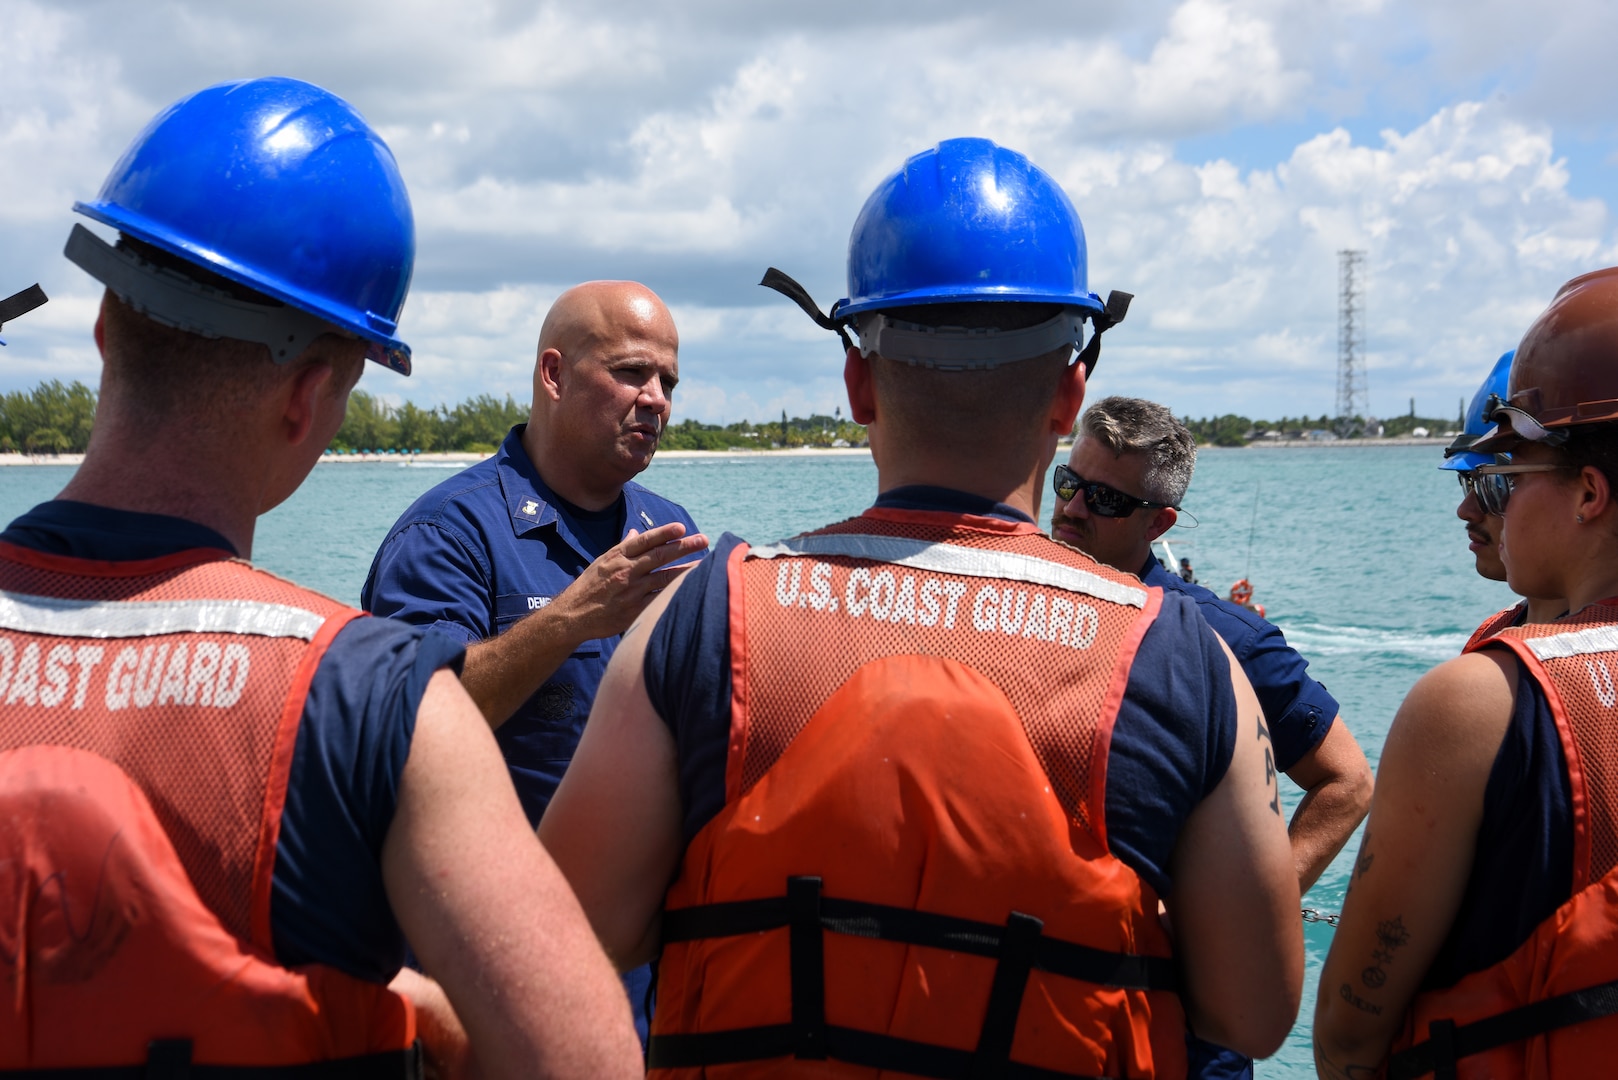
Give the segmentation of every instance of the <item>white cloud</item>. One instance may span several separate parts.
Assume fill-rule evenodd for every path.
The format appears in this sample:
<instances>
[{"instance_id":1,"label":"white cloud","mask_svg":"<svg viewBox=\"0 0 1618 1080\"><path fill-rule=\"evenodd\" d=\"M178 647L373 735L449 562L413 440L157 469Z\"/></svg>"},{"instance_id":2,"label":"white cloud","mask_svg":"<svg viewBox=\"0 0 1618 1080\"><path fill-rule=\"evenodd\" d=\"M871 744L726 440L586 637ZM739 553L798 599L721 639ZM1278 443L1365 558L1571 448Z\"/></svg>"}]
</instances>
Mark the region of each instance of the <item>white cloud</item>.
<instances>
[{"instance_id":1,"label":"white cloud","mask_svg":"<svg viewBox=\"0 0 1618 1080\"><path fill-rule=\"evenodd\" d=\"M699 0L684 5L472 2L452 8L422 0L138 7L107 1L67 7L3 0L9 44L0 92L0 292L42 279L54 303L8 329L0 389L29 385L43 374L94 380L93 284L59 257L73 199L92 195L125 142L165 102L213 81L275 71L317 80L349 98L387 135L413 192L419 235L418 277L400 329L416 350L417 375L407 383L373 371L366 388L431 404L486 392L526 397L539 319L561 288L589 277L640 277L669 298L683 332L680 415L719 420L827 409L841 401L839 347L784 300L755 287L765 265L780 265L827 304L840 294L846 233L865 194L906 155L951 135L981 134L1026 151L1062 181L1081 210L1091 243L1091 288L1137 292L1132 318L1110 336L1097 389L1158 394L1181 412L1318 413L1332 406L1337 248L1368 249L1372 406L1391 412L1413 393L1436 409L1469 389L1564 279L1616 255L1607 203L1573 197L1574 165L1557 151L1560 125L1585 125L1615 77L1601 47L1618 19L1593 0L1563 0L1554 19L1496 0L1477 5L1435 0L1417 11L1372 0L1302 6L1275 0L1151 0L1074 19L1072 5L1040 0L994 16L961 2L872 5L834 0L812 11Z\"/></svg>"}]
</instances>

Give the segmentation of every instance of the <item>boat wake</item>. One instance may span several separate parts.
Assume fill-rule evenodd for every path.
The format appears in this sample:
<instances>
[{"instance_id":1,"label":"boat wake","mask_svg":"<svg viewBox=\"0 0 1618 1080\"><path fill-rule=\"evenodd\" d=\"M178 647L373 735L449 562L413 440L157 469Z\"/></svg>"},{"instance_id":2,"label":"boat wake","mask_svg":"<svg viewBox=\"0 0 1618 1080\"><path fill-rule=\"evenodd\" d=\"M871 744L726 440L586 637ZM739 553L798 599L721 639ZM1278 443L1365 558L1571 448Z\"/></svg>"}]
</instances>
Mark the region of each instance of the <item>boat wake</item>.
<instances>
[{"instance_id":1,"label":"boat wake","mask_svg":"<svg viewBox=\"0 0 1618 1080\"><path fill-rule=\"evenodd\" d=\"M1290 644L1306 657L1317 655L1383 656L1437 663L1458 656L1468 637L1468 632L1443 632L1423 633L1407 630L1286 622L1278 623Z\"/></svg>"}]
</instances>

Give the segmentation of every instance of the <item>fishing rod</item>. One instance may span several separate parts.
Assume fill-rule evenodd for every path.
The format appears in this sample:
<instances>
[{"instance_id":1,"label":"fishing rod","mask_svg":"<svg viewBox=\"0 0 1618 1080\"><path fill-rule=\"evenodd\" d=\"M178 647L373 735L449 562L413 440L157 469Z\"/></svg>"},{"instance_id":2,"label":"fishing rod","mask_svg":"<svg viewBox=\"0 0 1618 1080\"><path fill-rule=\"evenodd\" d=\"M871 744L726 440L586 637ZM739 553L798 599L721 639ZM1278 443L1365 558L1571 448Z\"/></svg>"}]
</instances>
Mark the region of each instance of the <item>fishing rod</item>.
<instances>
[{"instance_id":1,"label":"fishing rod","mask_svg":"<svg viewBox=\"0 0 1618 1080\"><path fill-rule=\"evenodd\" d=\"M1261 494L1262 480L1257 483L1255 490L1255 499L1250 530L1249 540L1247 548L1246 569L1243 576L1245 580L1251 580L1251 559Z\"/></svg>"}]
</instances>

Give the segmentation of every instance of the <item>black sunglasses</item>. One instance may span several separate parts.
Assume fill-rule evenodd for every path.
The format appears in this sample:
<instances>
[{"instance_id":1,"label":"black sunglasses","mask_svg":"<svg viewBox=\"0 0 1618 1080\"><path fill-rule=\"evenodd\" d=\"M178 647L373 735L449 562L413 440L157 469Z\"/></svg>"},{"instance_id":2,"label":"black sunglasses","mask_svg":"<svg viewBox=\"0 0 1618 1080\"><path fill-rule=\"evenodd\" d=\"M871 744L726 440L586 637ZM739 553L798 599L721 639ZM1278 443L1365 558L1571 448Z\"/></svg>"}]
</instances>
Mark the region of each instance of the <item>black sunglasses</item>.
<instances>
[{"instance_id":1,"label":"black sunglasses","mask_svg":"<svg viewBox=\"0 0 1618 1080\"><path fill-rule=\"evenodd\" d=\"M1475 498L1484 513L1498 516L1503 514L1511 493L1511 485L1508 477L1498 474L1479 474L1474 470L1457 472L1464 495Z\"/></svg>"},{"instance_id":2,"label":"black sunglasses","mask_svg":"<svg viewBox=\"0 0 1618 1080\"><path fill-rule=\"evenodd\" d=\"M1139 509L1152 509L1173 508L1166 504L1152 502L1123 493L1103 483L1085 480L1065 465L1058 464L1053 475L1053 489L1058 498L1069 503L1082 491L1087 509L1098 516L1108 518L1120 518L1129 516Z\"/></svg>"}]
</instances>

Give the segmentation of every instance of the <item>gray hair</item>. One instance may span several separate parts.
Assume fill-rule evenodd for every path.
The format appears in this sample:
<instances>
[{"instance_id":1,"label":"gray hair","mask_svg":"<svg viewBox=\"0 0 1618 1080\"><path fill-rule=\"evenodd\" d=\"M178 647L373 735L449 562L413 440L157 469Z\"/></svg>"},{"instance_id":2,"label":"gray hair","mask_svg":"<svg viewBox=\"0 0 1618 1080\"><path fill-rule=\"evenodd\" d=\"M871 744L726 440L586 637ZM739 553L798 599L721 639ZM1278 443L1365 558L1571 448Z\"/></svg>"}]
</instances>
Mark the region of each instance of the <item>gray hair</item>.
<instances>
[{"instance_id":1,"label":"gray hair","mask_svg":"<svg viewBox=\"0 0 1618 1080\"><path fill-rule=\"evenodd\" d=\"M1079 423L1080 435L1095 439L1119 456L1127 453L1148 455L1149 463L1144 479L1143 498L1176 507L1180 506L1193 475L1197 448L1191 432L1163 405L1141 399L1113 396L1101 400L1085 411Z\"/></svg>"}]
</instances>

